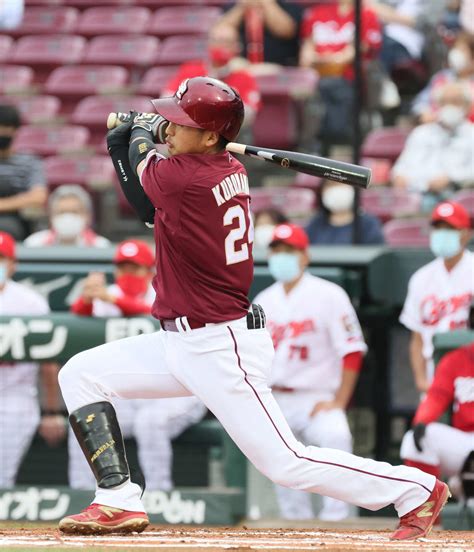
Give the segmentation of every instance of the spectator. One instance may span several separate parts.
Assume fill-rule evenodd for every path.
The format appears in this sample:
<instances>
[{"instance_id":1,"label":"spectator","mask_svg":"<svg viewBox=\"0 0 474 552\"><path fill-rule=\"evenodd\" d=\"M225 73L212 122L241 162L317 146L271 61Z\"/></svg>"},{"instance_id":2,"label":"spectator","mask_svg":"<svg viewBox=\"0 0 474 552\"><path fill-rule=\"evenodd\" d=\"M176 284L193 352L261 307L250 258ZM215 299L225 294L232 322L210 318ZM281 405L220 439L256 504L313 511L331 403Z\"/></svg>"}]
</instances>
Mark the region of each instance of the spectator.
<instances>
[{"instance_id":1,"label":"spectator","mask_svg":"<svg viewBox=\"0 0 474 552\"><path fill-rule=\"evenodd\" d=\"M352 438L346 415L346 410L357 382L366 348L356 314L345 291L335 284L309 274L306 270L309 262L307 250L309 243L307 235L301 227L290 224L276 226L269 248L269 269L276 282L257 296L255 302L262 305L267 317L267 327L272 337L275 349L275 355L269 384L285 418L296 437L304 443L352 452ZM287 519L309 519L313 517L310 494L277 486L277 496L282 516ZM349 516L349 507L346 503L327 497L323 497L323 507L318 516L320 520L337 521Z\"/></svg>"},{"instance_id":2,"label":"spectator","mask_svg":"<svg viewBox=\"0 0 474 552\"><path fill-rule=\"evenodd\" d=\"M222 80L239 92L245 107L245 117L244 122L245 126L252 124L261 102L257 83L254 77L238 60L242 47L237 30L228 24L220 24L212 28L209 33L208 62L201 60L184 63L166 85L162 96L172 96L184 79L200 76L209 76Z\"/></svg>"},{"instance_id":3,"label":"spectator","mask_svg":"<svg viewBox=\"0 0 474 552\"><path fill-rule=\"evenodd\" d=\"M453 46L448 53L448 68L441 70L433 75L427 86L417 95L413 103L412 109L412 113L418 117L421 123L426 123L436 121L437 115L437 107L435 101L436 95L443 86L449 82L464 82L471 88L471 98L474 98L474 35L469 35L466 33L461 33L457 38ZM469 119L474 123L474 103L473 101L469 115Z\"/></svg>"},{"instance_id":4,"label":"spectator","mask_svg":"<svg viewBox=\"0 0 474 552\"><path fill-rule=\"evenodd\" d=\"M129 401L114 397L113 402L125 437L135 437L137 444L139 461L145 476L147 489L169 491L172 487L172 450L171 441L191 425L200 421L206 413L206 407L195 397L184 397L151 401L147 400L137 400ZM104 274L98 272L90 273L84 284L82 294L70 308L73 313L84 316L107 317L149 315L155 296L151 283L153 275L154 256L147 244L139 240L127 240L118 245L114 258L115 267L114 284L107 286ZM71 487L78 489L95 489L95 479L72 432L69 433L69 479Z\"/></svg>"},{"instance_id":5,"label":"spectator","mask_svg":"<svg viewBox=\"0 0 474 552\"><path fill-rule=\"evenodd\" d=\"M319 81L319 93L324 110L319 130L319 136L323 143L323 154L328 154L328 142L350 141L352 137L352 124L354 97L354 76L353 63L355 52L353 42L355 29L353 0L339 0L334 4L316 6L308 11L302 26L303 43L301 48L299 62L302 67L314 67L321 77ZM362 50L366 61L375 55L381 43L381 30L375 13L365 7L362 12Z\"/></svg>"},{"instance_id":6,"label":"spectator","mask_svg":"<svg viewBox=\"0 0 474 552\"><path fill-rule=\"evenodd\" d=\"M383 244L384 240L381 223L378 218L370 214L362 212L354 213L354 203L355 191L353 187L345 184L324 180L317 192L319 211L309 224L307 230L311 244L316 245L353 245L354 225L357 224L358 238L356 244L363 245Z\"/></svg>"},{"instance_id":7,"label":"spectator","mask_svg":"<svg viewBox=\"0 0 474 552\"><path fill-rule=\"evenodd\" d=\"M58 367L56 363L50 362L41 363L26 361L11 362L2 360L0 366L0 488L9 488L14 485L17 472L23 457L26 452L37 429L48 444L54 445L64 438L66 431L57 377ZM40 316L49 314L48 302L39 294L28 287L12 280L16 267L15 242L11 235L0 231L0 316ZM40 414L37 380L40 375L43 407ZM7 324L2 331L6 332Z\"/></svg>"},{"instance_id":8,"label":"spectator","mask_svg":"<svg viewBox=\"0 0 474 552\"><path fill-rule=\"evenodd\" d=\"M399 321L411 331L410 352L410 359L416 386L420 392L426 392L430 385L434 371L432 358L433 350L432 338L435 333L448 331L466 327L469 316L469 307L474 294L474 254L466 249L471 236L469 214L463 206L454 202L446 202L438 205L433 211L431 219L433 228L430 237L430 247L436 258L413 274L408 285L408 292Z\"/></svg>"},{"instance_id":9,"label":"spectator","mask_svg":"<svg viewBox=\"0 0 474 552\"><path fill-rule=\"evenodd\" d=\"M415 467L439 477L443 476L450 478L449 485L453 492L460 491L459 476L468 456L474 452L474 395L473 391L474 381L474 342L449 352L441 359L432 382L424 399L418 407L413 420L413 429L407 432L403 438L400 455L406 465ZM452 425L436 422L446 411L452 411Z\"/></svg>"},{"instance_id":10,"label":"spectator","mask_svg":"<svg viewBox=\"0 0 474 552\"><path fill-rule=\"evenodd\" d=\"M16 132L21 124L19 112L14 106L0 104L0 229L9 233L17 240L23 240L31 231L30 223L23 215L23 209L43 207L47 197L46 181L44 176L42 163L39 159L33 156L21 154L14 154L12 150L12 143Z\"/></svg>"},{"instance_id":11,"label":"spectator","mask_svg":"<svg viewBox=\"0 0 474 552\"><path fill-rule=\"evenodd\" d=\"M288 221L287 217L280 211L274 208L265 208L267 209L262 209L256 212L254 216L254 246L260 248L266 248L270 243L275 227L280 224L287 223Z\"/></svg>"},{"instance_id":12,"label":"spectator","mask_svg":"<svg viewBox=\"0 0 474 552\"><path fill-rule=\"evenodd\" d=\"M437 92L437 104L439 108L436 121L418 126L410 134L403 150L392 170L392 181L394 186L422 194L422 211L429 211L439 202L449 198L458 187L474 184L473 146L474 142L474 124L468 120L468 114L472 103L471 90L461 83L447 83Z\"/></svg>"},{"instance_id":13,"label":"spectator","mask_svg":"<svg viewBox=\"0 0 474 552\"><path fill-rule=\"evenodd\" d=\"M24 12L24 0L0 0L0 30L5 30L14 29L20 25L22 21Z\"/></svg>"},{"instance_id":14,"label":"spectator","mask_svg":"<svg viewBox=\"0 0 474 552\"><path fill-rule=\"evenodd\" d=\"M95 233L91 228L93 208L91 198L88 192L78 185L61 185L51 194L48 203L50 229L39 231L29 236L24 242L25 246L36 247L59 245L93 247L105 247L110 244L109 240Z\"/></svg>"},{"instance_id":15,"label":"spectator","mask_svg":"<svg viewBox=\"0 0 474 552\"><path fill-rule=\"evenodd\" d=\"M298 4L288 0L238 0L222 16L218 24L227 24L239 30L244 49L243 53L251 63L265 62L288 66L297 65L299 42L299 29L302 13L302 9Z\"/></svg>"}]
</instances>

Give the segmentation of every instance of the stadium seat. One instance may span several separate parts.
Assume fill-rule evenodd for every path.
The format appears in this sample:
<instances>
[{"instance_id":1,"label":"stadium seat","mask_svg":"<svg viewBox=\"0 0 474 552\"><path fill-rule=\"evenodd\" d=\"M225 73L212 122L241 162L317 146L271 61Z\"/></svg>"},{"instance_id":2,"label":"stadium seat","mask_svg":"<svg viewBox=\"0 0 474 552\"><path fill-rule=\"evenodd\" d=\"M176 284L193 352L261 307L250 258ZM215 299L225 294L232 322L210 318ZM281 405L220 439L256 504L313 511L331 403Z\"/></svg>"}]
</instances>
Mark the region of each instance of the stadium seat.
<instances>
[{"instance_id":1,"label":"stadium seat","mask_svg":"<svg viewBox=\"0 0 474 552\"><path fill-rule=\"evenodd\" d=\"M159 49L159 41L156 37L148 36L111 36L94 37L89 43L86 49L83 62L89 64L106 64L119 65L131 68L134 67L145 67L153 65L156 61Z\"/></svg>"},{"instance_id":2,"label":"stadium seat","mask_svg":"<svg viewBox=\"0 0 474 552\"><path fill-rule=\"evenodd\" d=\"M58 6L40 6L36 7L30 7L25 10L24 16L21 25L14 29L9 30L9 34L13 36L20 36L40 34L51 34L55 33L62 34L70 34L74 32L79 13L77 9L72 7Z\"/></svg>"},{"instance_id":3,"label":"stadium seat","mask_svg":"<svg viewBox=\"0 0 474 552\"><path fill-rule=\"evenodd\" d=\"M318 77L316 72L311 69L299 67L281 67L278 71L268 74L256 74L255 76L261 93L263 97L269 96L274 97L291 97L295 99L306 98L314 96L318 82Z\"/></svg>"},{"instance_id":4,"label":"stadium seat","mask_svg":"<svg viewBox=\"0 0 474 552\"><path fill-rule=\"evenodd\" d=\"M367 167L371 169L372 173L370 182L371 186L378 185L388 185L390 182L390 175L392 166L392 162L388 159L383 159L371 158L367 157L360 160L360 164Z\"/></svg>"},{"instance_id":5,"label":"stadium seat","mask_svg":"<svg viewBox=\"0 0 474 552\"><path fill-rule=\"evenodd\" d=\"M216 7L204 6L179 6L158 9L153 16L147 29L148 33L163 38L175 35L206 35L211 27L219 17L221 13L220 9Z\"/></svg>"},{"instance_id":6,"label":"stadium seat","mask_svg":"<svg viewBox=\"0 0 474 552\"><path fill-rule=\"evenodd\" d=\"M11 48L13 44L13 39L9 36L4 35L0 35L0 63L5 63L9 61L9 55Z\"/></svg>"},{"instance_id":7,"label":"stadium seat","mask_svg":"<svg viewBox=\"0 0 474 552\"><path fill-rule=\"evenodd\" d=\"M157 61L157 65L179 65L185 62L193 60L203 60L207 59L207 39L203 37L184 35L182 36L175 36L169 37L163 40Z\"/></svg>"},{"instance_id":8,"label":"stadium seat","mask_svg":"<svg viewBox=\"0 0 474 552\"><path fill-rule=\"evenodd\" d=\"M34 73L30 67L17 65L2 65L0 68L0 94L13 94L31 92L33 87Z\"/></svg>"},{"instance_id":9,"label":"stadium seat","mask_svg":"<svg viewBox=\"0 0 474 552\"><path fill-rule=\"evenodd\" d=\"M100 0L99 2L96 0L63 0L63 3L68 6L76 7L82 10L89 8L97 7L97 5L110 7L111 6L121 7L126 6L130 6L135 4L134 0Z\"/></svg>"},{"instance_id":10,"label":"stadium seat","mask_svg":"<svg viewBox=\"0 0 474 552\"><path fill-rule=\"evenodd\" d=\"M85 48L86 41L82 36L68 35L34 35L22 37L18 39L12 49L11 58L11 63L35 66L35 79L39 82L44 82L51 70L66 64L72 64L80 62Z\"/></svg>"},{"instance_id":11,"label":"stadium seat","mask_svg":"<svg viewBox=\"0 0 474 552\"><path fill-rule=\"evenodd\" d=\"M427 84L429 77L429 72L427 66L422 61L416 60L408 60L398 63L391 71L391 77L395 83L401 95L403 96L407 95L412 96L420 91Z\"/></svg>"},{"instance_id":12,"label":"stadium seat","mask_svg":"<svg viewBox=\"0 0 474 552\"><path fill-rule=\"evenodd\" d=\"M412 130L398 127L385 127L372 130L366 137L361 148L361 155L368 158L387 159L393 164L401 153L405 144L407 137Z\"/></svg>"},{"instance_id":13,"label":"stadium seat","mask_svg":"<svg viewBox=\"0 0 474 552\"><path fill-rule=\"evenodd\" d=\"M143 35L151 17L151 13L147 8L139 7L125 7L118 6L114 7L94 7L85 10L79 19L76 32L81 35L86 36L98 36L108 34L115 34L119 35L132 34Z\"/></svg>"},{"instance_id":14,"label":"stadium seat","mask_svg":"<svg viewBox=\"0 0 474 552\"><path fill-rule=\"evenodd\" d=\"M177 66L162 66L160 67L154 67L148 70L141 79L136 91L140 94L147 95L153 98L156 98L160 96L165 86L172 76L178 71L179 67Z\"/></svg>"},{"instance_id":15,"label":"stadium seat","mask_svg":"<svg viewBox=\"0 0 474 552\"><path fill-rule=\"evenodd\" d=\"M452 196L451 200L457 202L461 204L465 207L468 212L471 219L471 223L474 223L474 189L462 189L457 192Z\"/></svg>"},{"instance_id":16,"label":"stadium seat","mask_svg":"<svg viewBox=\"0 0 474 552\"><path fill-rule=\"evenodd\" d=\"M318 190L321 184L322 180L321 178L314 176L298 172L294 181L292 184L292 187L299 188L304 188L312 190L314 192Z\"/></svg>"},{"instance_id":17,"label":"stadium seat","mask_svg":"<svg viewBox=\"0 0 474 552\"><path fill-rule=\"evenodd\" d=\"M416 215L420 213L421 196L411 192L386 186L377 186L362 191L360 197L360 203L363 210L378 217L383 222L399 217Z\"/></svg>"},{"instance_id":18,"label":"stadium seat","mask_svg":"<svg viewBox=\"0 0 474 552\"><path fill-rule=\"evenodd\" d=\"M25 0L25 5L26 7L35 6L60 6L64 4L64 0Z\"/></svg>"},{"instance_id":19,"label":"stadium seat","mask_svg":"<svg viewBox=\"0 0 474 552\"><path fill-rule=\"evenodd\" d=\"M56 97L43 95L30 96L14 95L15 96L4 97L0 98L0 103L6 103L16 106L20 112L23 124L34 124L50 122L58 116L60 110L61 104L60 100Z\"/></svg>"},{"instance_id":20,"label":"stadium seat","mask_svg":"<svg viewBox=\"0 0 474 552\"><path fill-rule=\"evenodd\" d=\"M55 70L46 81L44 89L49 94L55 95L60 97L63 103L63 112L70 113L74 108L76 103L85 96L103 94L120 93L124 93L129 77L128 71L123 67L107 65L105 66L71 66L61 67Z\"/></svg>"},{"instance_id":21,"label":"stadium seat","mask_svg":"<svg viewBox=\"0 0 474 552\"><path fill-rule=\"evenodd\" d=\"M170 7L183 6L192 7L201 6L207 7L212 6L216 6L221 8L227 6L230 0L134 0L135 5L139 6L143 6L151 8L157 8Z\"/></svg>"},{"instance_id":22,"label":"stadium seat","mask_svg":"<svg viewBox=\"0 0 474 552\"><path fill-rule=\"evenodd\" d=\"M252 189L251 196L251 209L254 214L262 209L271 208L276 208L282 211L286 215L290 217L305 217L311 214L315 204L315 196L312 190L302 188L284 187L264 187Z\"/></svg>"},{"instance_id":23,"label":"stadium seat","mask_svg":"<svg viewBox=\"0 0 474 552\"><path fill-rule=\"evenodd\" d=\"M412 219L393 219L385 223L383 227L383 232L386 244L390 246L399 247L411 246L414 247L429 247L429 241L430 223L428 218L416 218Z\"/></svg>"},{"instance_id":24,"label":"stadium seat","mask_svg":"<svg viewBox=\"0 0 474 552\"><path fill-rule=\"evenodd\" d=\"M90 135L89 131L86 127L69 125L45 127L24 125L20 127L15 137L13 147L14 151L24 153L30 153L43 156L55 155L85 150Z\"/></svg>"},{"instance_id":25,"label":"stadium seat","mask_svg":"<svg viewBox=\"0 0 474 552\"><path fill-rule=\"evenodd\" d=\"M66 183L71 184L76 184L92 190L97 190L106 188L113 184L116 179L115 171L111 160L109 156L94 156L96 157L85 156L69 158L60 156L53 156L45 159L44 165L49 189Z\"/></svg>"}]
</instances>

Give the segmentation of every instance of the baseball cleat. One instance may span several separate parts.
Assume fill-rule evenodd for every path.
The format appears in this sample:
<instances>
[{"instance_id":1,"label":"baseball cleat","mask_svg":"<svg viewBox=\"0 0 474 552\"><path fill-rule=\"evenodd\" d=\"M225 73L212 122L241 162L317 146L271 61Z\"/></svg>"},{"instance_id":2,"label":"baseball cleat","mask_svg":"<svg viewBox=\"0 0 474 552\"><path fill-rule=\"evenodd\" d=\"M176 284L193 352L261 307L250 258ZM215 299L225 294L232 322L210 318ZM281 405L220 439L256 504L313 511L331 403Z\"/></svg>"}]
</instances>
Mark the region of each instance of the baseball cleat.
<instances>
[{"instance_id":1,"label":"baseball cleat","mask_svg":"<svg viewBox=\"0 0 474 552\"><path fill-rule=\"evenodd\" d=\"M96 534L101 534L142 532L148 526L149 522L147 515L143 512L128 511L93 503L80 513L75 515L68 516L60 520L59 525L59 530L67 534L81 535Z\"/></svg>"},{"instance_id":2,"label":"baseball cleat","mask_svg":"<svg viewBox=\"0 0 474 552\"><path fill-rule=\"evenodd\" d=\"M419 538L428 536L441 511L451 494L447 485L437 479L433 490L427 501L415 509L400 518L400 522L398 527L391 537L392 540L414 540Z\"/></svg>"}]
</instances>

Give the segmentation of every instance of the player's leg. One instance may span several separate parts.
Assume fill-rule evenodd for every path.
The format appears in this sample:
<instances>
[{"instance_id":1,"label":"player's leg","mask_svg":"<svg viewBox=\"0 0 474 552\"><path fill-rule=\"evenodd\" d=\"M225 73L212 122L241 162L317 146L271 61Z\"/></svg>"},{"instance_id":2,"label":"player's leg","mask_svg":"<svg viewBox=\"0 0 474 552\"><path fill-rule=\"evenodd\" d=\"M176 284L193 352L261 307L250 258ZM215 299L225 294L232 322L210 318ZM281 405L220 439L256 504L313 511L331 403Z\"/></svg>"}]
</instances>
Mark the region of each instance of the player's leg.
<instances>
[{"instance_id":1,"label":"player's leg","mask_svg":"<svg viewBox=\"0 0 474 552\"><path fill-rule=\"evenodd\" d=\"M172 476L172 441L186 429L201 420L206 412L206 408L200 400L194 397L180 397L171 399L164 399L153 401L136 401L139 403L134 420L133 433L137 442L139 462L145 476L148 490L162 490L169 491L173 487Z\"/></svg>"},{"instance_id":2,"label":"player's leg","mask_svg":"<svg viewBox=\"0 0 474 552\"><path fill-rule=\"evenodd\" d=\"M310 418L309 423L304 433L304 443L313 444L323 448L328 448L340 450L350 453L352 452L352 437L345 412L341 409L321 410L314 416ZM318 518L324 521L339 521L348 517L350 513L349 505L345 502L329 497L323 496L323 509L318 513Z\"/></svg>"},{"instance_id":3,"label":"player's leg","mask_svg":"<svg viewBox=\"0 0 474 552\"><path fill-rule=\"evenodd\" d=\"M0 404L0 488L10 488L15 484L15 480L20 464L31 443L31 441L36 431L40 420L38 403L36 397L12 395L5 394L1 397Z\"/></svg>"},{"instance_id":4,"label":"player's leg","mask_svg":"<svg viewBox=\"0 0 474 552\"><path fill-rule=\"evenodd\" d=\"M233 440L258 469L275 482L289 487L318 493L373 510L394 504L400 516L410 515L402 520L404 528L410 523L410 531L404 533L403 538L414 538L427 533L433 525L426 519L422 519L422 527L412 527L412 512L423 504L433 494L434 506L429 519L436 515L447 499L447 487L437 483L434 477L413 468L392 465L352 455L343 451L304 446L295 439L267 385L273 352L270 337L266 331L244 329L240 322L214 328L212 332L196 330L189 337L178 335L171 340L176 357L172 369L191 391L200 397L221 422Z\"/></svg>"}]
</instances>

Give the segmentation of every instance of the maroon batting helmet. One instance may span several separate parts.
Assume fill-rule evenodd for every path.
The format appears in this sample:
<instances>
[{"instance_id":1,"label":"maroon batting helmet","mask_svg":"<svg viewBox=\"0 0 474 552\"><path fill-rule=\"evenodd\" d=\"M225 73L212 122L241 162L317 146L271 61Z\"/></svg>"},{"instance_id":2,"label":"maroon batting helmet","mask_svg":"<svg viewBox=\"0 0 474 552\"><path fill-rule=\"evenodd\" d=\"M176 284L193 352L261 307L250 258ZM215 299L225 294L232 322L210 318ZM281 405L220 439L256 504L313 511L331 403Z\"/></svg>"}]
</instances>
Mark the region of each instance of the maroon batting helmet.
<instances>
[{"instance_id":1,"label":"maroon batting helmet","mask_svg":"<svg viewBox=\"0 0 474 552\"><path fill-rule=\"evenodd\" d=\"M170 97L152 100L153 105L158 113L171 122L178 124L217 132L229 141L234 140L238 134L244 118L244 107L240 95L232 88L220 80L208 77L195 77L183 81L180 85L174 96Z\"/></svg>"}]
</instances>

